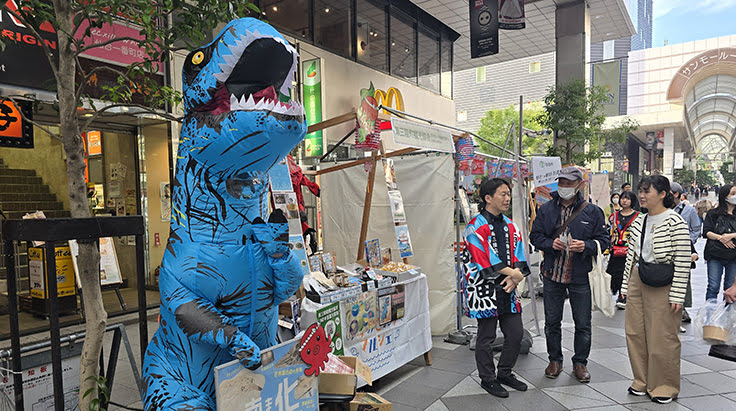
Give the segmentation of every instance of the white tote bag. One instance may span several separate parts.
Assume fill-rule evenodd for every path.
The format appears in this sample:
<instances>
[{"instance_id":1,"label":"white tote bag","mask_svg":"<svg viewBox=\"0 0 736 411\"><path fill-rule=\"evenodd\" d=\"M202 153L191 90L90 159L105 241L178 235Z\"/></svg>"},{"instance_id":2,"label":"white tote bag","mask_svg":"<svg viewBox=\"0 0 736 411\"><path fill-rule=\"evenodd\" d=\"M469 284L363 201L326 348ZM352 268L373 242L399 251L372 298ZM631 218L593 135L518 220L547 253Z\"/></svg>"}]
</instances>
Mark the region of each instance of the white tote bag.
<instances>
[{"instance_id":1,"label":"white tote bag","mask_svg":"<svg viewBox=\"0 0 736 411\"><path fill-rule=\"evenodd\" d=\"M597 248L597 256L593 258L593 269L588 273L591 290L592 302L592 310L598 310L608 317L612 317L615 311L615 307L610 287L611 281L611 276L603 270L603 256L599 242L595 241Z\"/></svg>"}]
</instances>

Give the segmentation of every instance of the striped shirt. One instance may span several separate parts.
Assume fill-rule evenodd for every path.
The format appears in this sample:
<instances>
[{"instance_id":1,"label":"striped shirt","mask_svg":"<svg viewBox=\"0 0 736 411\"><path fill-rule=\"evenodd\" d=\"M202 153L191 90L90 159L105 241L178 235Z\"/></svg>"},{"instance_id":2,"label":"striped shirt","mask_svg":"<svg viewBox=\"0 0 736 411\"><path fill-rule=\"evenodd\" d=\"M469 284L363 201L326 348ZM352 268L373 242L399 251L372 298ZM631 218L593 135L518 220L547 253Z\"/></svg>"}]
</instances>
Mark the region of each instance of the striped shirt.
<instances>
[{"instance_id":1,"label":"striped shirt","mask_svg":"<svg viewBox=\"0 0 736 411\"><path fill-rule=\"evenodd\" d=\"M669 303L683 304L687 288L687 284L690 274L691 245L688 226L684 219L678 214L671 212L664 221L653 228L653 233L646 233L645 242L652 242L654 258L657 263L674 263L674 276L669 295ZM630 227L629 244L621 293L627 294L628 279L633 267L638 261L641 253L640 249L642 226L645 214L640 214Z\"/></svg>"}]
</instances>

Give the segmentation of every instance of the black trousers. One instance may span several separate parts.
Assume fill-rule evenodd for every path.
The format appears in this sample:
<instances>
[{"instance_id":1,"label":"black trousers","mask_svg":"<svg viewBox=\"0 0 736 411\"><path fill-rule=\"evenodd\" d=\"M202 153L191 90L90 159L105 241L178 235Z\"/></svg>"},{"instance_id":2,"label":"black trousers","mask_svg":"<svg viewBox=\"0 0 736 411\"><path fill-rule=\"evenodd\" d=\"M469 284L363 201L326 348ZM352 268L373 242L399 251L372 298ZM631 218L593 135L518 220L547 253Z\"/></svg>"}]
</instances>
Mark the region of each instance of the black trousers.
<instances>
[{"instance_id":1,"label":"black trousers","mask_svg":"<svg viewBox=\"0 0 736 411\"><path fill-rule=\"evenodd\" d=\"M480 377L482 381L487 382L494 381L498 377L508 376L516 362L520 352L523 333L523 327L521 313L509 313L497 317L477 319L478 327L475 354L476 361ZM504 336L504 342L501 355L498 364L498 374L495 370L492 345L496 338L496 330L499 323L502 332Z\"/></svg>"}]
</instances>

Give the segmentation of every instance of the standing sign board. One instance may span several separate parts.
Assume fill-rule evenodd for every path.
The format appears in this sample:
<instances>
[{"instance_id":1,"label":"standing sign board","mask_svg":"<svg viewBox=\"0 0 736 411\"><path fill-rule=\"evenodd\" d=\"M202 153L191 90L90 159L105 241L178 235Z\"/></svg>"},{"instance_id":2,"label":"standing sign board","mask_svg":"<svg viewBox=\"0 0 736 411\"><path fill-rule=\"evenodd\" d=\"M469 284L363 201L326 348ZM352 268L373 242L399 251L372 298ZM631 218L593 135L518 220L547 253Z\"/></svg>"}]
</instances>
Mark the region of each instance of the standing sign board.
<instances>
[{"instance_id":1,"label":"standing sign board","mask_svg":"<svg viewBox=\"0 0 736 411\"><path fill-rule=\"evenodd\" d=\"M99 239L100 267L100 280L102 286L122 283L122 279L117 257L112 237L103 237ZM82 288L79 277L78 262L78 245L76 240L69 240L69 247L71 250L72 260L77 280L77 284L80 289Z\"/></svg>"},{"instance_id":2,"label":"standing sign board","mask_svg":"<svg viewBox=\"0 0 736 411\"><path fill-rule=\"evenodd\" d=\"M469 0L470 14L470 36L471 58L478 58L499 53L499 43L498 0Z\"/></svg>"},{"instance_id":3,"label":"standing sign board","mask_svg":"<svg viewBox=\"0 0 736 411\"><path fill-rule=\"evenodd\" d=\"M449 130L437 127L434 127L392 117L391 122L394 141L397 144L433 151L451 153L455 153L455 146L453 142L452 134Z\"/></svg>"}]
</instances>

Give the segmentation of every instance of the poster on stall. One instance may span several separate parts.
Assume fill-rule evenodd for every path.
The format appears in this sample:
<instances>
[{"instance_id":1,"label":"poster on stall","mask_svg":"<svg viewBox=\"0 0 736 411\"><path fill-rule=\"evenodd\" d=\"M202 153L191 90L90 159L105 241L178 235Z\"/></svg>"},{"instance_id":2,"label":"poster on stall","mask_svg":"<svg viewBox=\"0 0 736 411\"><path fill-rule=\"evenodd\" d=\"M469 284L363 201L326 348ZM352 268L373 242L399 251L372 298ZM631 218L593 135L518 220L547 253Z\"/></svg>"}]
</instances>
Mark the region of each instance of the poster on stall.
<instances>
[{"instance_id":1,"label":"poster on stall","mask_svg":"<svg viewBox=\"0 0 736 411\"><path fill-rule=\"evenodd\" d=\"M271 190L275 192L280 191L285 191L289 192L293 191L293 187L287 162L286 157L272 167L268 174L269 176L271 186Z\"/></svg>"},{"instance_id":2,"label":"poster on stall","mask_svg":"<svg viewBox=\"0 0 736 411\"><path fill-rule=\"evenodd\" d=\"M538 205L540 206L548 202L552 199L552 192L557 191L557 182L542 186L537 186L535 189L535 198Z\"/></svg>"},{"instance_id":3,"label":"poster on stall","mask_svg":"<svg viewBox=\"0 0 736 411\"><path fill-rule=\"evenodd\" d=\"M301 224L298 207L296 196L295 192L273 192L274 205L276 209L281 209L287 219L289 228L289 233L292 235L301 235L302 233Z\"/></svg>"},{"instance_id":4,"label":"poster on stall","mask_svg":"<svg viewBox=\"0 0 736 411\"><path fill-rule=\"evenodd\" d=\"M397 187L394 165L393 159L390 158L386 159L384 158L382 161L383 163L385 179L388 191L398 190L398 185Z\"/></svg>"},{"instance_id":5,"label":"poster on stall","mask_svg":"<svg viewBox=\"0 0 736 411\"><path fill-rule=\"evenodd\" d=\"M316 311L317 322L324 328L327 335L331 340L332 354L339 356L344 355L344 346L342 336L342 329L340 307L339 302L334 302Z\"/></svg>"},{"instance_id":6,"label":"poster on stall","mask_svg":"<svg viewBox=\"0 0 736 411\"><path fill-rule=\"evenodd\" d=\"M394 191L389 191L388 193L391 210L394 223L406 223L406 217L404 209L403 200L400 191L396 190Z\"/></svg>"},{"instance_id":7,"label":"poster on stall","mask_svg":"<svg viewBox=\"0 0 736 411\"><path fill-rule=\"evenodd\" d=\"M536 187L544 186L552 183L556 183L556 179L560 172L561 168L561 159L558 157L532 157L531 162L532 167L531 171L534 178L534 183Z\"/></svg>"},{"instance_id":8,"label":"poster on stall","mask_svg":"<svg viewBox=\"0 0 736 411\"><path fill-rule=\"evenodd\" d=\"M375 290L349 297L340 302L341 306L341 311L344 316L343 330L347 334L343 336L346 341L353 341L373 331L376 327L378 318L376 301L377 295Z\"/></svg>"},{"instance_id":9,"label":"poster on stall","mask_svg":"<svg viewBox=\"0 0 736 411\"><path fill-rule=\"evenodd\" d=\"M382 261L380 247L378 239L374 239L365 241L365 250L366 260L369 266L373 267L377 267L381 266Z\"/></svg>"},{"instance_id":10,"label":"poster on stall","mask_svg":"<svg viewBox=\"0 0 736 411\"><path fill-rule=\"evenodd\" d=\"M215 367L216 401L218 410L238 410L251 411L268 409L289 410L318 410L318 377L304 375L308 366L300 356L301 335L299 337L261 351L262 365L254 371L245 368L238 359Z\"/></svg>"},{"instance_id":11,"label":"poster on stall","mask_svg":"<svg viewBox=\"0 0 736 411\"><path fill-rule=\"evenodd\" d=\"M306 250L303 237L300 235L289 235L289 247L295 258L299 261L302 271L304 275L310 275L310 269L307 257Z\"/></svg>"},{"instance_id":12,"label":"poster on stall","mask_svg":"<svg viewBox=\"0 0 736 411\"><path fill-rule=\"evenodd\" d=\"M405 258L413 256L413 252L408 230L408 226L404 225L400 225L395 227L395 231L399 247L400 255L403 258Z\"/></svg>"},{"instance_id":13,"label":"poster on stall","mask_svg":"<svg viewBox=\"0 0 736 411\"><path fill-rule=\"evenodd\" d=\"M378 323L381 327L393 321L395 321L404 317L404 303L405 297L403 284L398 284L378 289L378 312L379 316Z\"/></svg>"}]
</instances>

